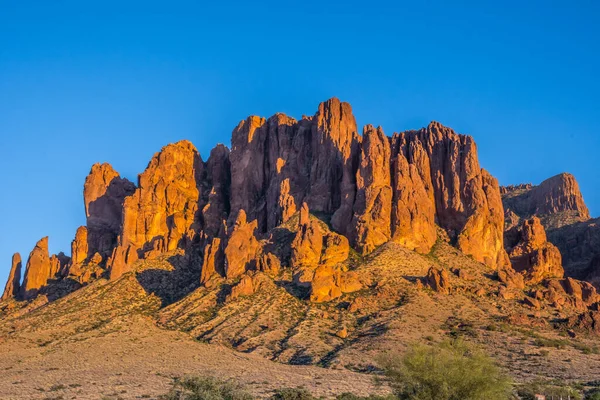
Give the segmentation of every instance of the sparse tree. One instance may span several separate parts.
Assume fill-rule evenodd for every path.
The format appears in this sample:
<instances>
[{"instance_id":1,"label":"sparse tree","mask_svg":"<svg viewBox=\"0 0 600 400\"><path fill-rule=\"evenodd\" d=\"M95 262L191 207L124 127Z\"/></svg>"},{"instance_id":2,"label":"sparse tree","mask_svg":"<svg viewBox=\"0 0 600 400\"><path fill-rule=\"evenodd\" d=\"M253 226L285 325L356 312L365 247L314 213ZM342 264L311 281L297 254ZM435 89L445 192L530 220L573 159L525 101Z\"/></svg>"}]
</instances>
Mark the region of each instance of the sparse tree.
<instances>
[{"instance_id":1,"label":"sparse tree","mask_svg":"<svg viewBox=\"0 0 600 400\"><path fill-rule=\"evenodd\" d=\"M380 362L391 381L395 393L400 399L413 400L505 400L511 398L512 384L506 375L502 373L494 361L481 350L468 345L462 340L445 341L435 345L413 345L404 356L390 355L382 356Z\"/></svg>"}]
</instances>

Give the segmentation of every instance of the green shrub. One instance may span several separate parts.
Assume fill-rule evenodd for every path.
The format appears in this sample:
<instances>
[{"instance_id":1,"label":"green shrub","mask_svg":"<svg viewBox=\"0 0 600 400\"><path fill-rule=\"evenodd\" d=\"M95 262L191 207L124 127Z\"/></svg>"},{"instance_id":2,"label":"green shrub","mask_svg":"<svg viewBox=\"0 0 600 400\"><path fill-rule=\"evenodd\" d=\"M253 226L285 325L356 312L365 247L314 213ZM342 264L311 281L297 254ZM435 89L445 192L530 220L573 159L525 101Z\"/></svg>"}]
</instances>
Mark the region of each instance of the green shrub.
<instances>
[{"instance_id":1,"label":"green shrub","mask_svg":"<svg viewBox=\"0 0 600 400\"><path fill-rule=\"evenodd\" d=\"M512 386L509 379L505 376L491 359L479 349L472 348L460 340L442 342L434 346L414 345L403 357L393 356L382 357L380 363L390 380L395 393L400 399L415 400L505 400L510 398Z\"/></svg>"},{"instance_id":2,"label":"green shrub","mask_svg":"<svg viewBox=\"0 0 600 400\"><path fill-rule=\"evenodd\" d=\"M572 400L581 400L582 397L578 390L568 385L569 384L553 381L550 382L537 381L521 385L517 390L517 392L521 399L526 400L535 400L535 394L540 394L544 395L549 399L554 398L558 399L562 398L566 399L569 398Z\"/></svg>"},{"instance_id":3,"label":"green shrub","mask_svg":"<svg viewBox=\"0 0 600 400\"><path fill-rule=\"evenodd\" d=\"M384 396L370 395L367 397L358 396L354 394L350 393L343 393L337 396L336 395L336 400L396 400L396 397L392 395Z\"/></svg>"},{"instance_id":4,"label":"green shrub","mask_svg":"<svg viewBox=\"0 0 600 400\"><path fill-rule=\"evenodd\" d=\"M175 380L173 387L167 394L159 397L160 400L251 400L254 398L238 386L210 377L187 377Z\"/></svg>"},{"instance_id":5,"label":"green shrub","mask_svg":"<svg viewBox=\"0 0 600 400\"><path fill-rule=\"evenodd\" d=\"M600 400L600 389L594 389L590 391L585 395L585 400Z\"/></svg>"},{"instance_id":6,"label":"green shrub","mask_svg":"<svg viewBox=\"0 0 600 400\"><path fill-rule=\"evenodd\" d=\"M315 399L312 395L307 389L303 388L285 388L281 389L275 390L275 394L270 399L277 400L313 400Z\"/></svg>"}]
</instances>

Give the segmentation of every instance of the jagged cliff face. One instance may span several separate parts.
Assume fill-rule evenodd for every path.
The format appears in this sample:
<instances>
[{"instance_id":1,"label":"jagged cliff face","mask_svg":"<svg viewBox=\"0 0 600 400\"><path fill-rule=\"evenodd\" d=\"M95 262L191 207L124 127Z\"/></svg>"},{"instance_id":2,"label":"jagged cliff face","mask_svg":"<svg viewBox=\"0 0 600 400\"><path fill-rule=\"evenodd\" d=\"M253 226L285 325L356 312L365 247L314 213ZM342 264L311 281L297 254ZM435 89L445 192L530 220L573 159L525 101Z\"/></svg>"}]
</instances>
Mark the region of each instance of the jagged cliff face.
<instances>
[{"instance_id":1,"label":"jagged cliff face","mask_svg":"<svg viewBox=\"0 0 600 400\"><path fill-rule=\"evenodd\" d=\"M86 214L87 244L87 256L91 257L97 252L104 258L110 256L122 228L123 204L125 198L133 193L135 189L135 185L127 180L120 177L109 163L93 165L90 172L85 181L83 194Z\"/></svg>"},{"instance_id":2,"label":"jagged cliff face","mask_svg":"<svg viewBox=\"0 0 600 400\"><path fill-rule=\"evenodd\" d=\"M415 164L428 197L433 200L436 221L438 225L447 231L451 239L455 241L459 249L493 268L502 266L508 263L503 246L503 209L497 180L479 166L475 142L470 136L460 135L436 122L432 122L428 127L417 131L412 131L401 134L395 140L402 144L401 148L406 157Z\"/></svg>"},{"instance_id":3,"label":"jagged cliff face","mask_svg":"<svg viewBox=\"0 0 600 400\"><path fill-rule=\"evenodd\" d=\"M351 219L356 189L356 167L360 140L350 105L334 98L320 105L315 117L306 117L299 121L279 113L268 119L252 116L241 122L232 133L231 166L231 215L235 217L240 210L245 210L249 220L257 220L259 231L264 232L284 222L299 209L304 200L313 212L328 214L332 216L331 222L336 230L345 231Z\"/></svg>"},{"instance_id":4,"label":"jagged cliff face","mask_svg":"<svg viewBox=\"0 0 600 400\"><path fill-rule=\"evenodd\" d=\"M359 136L350 105L334 98L320 104L315 115L297 120L279 113L267 119L253 116L241 121L232 133L231 151L221 144L213 149L207 162L203 161L194 146L188 140L167 145L153 157L145 171L139 175L137 187L119 175L109 164L95 164L83 185L87 225L78 229L72 244L72 260L54 272L56 261L45 261L43 246L30 257L32 274L26 274L26 290L37 290L59 272L81 282L88 282L79 276L90 265L106 268L113 280L128 272L137 260L148 259L178 249L198 255L204 265L197 282L206 284L216 278L236 278L249 269L271 271L294 266L293 256L302 258L302 274L315 288L315 298L326 299L357 285L346 283L345 275L326 260L333 259L337 265L346 259L348 245L365 256L390 240L421 253L429 253L437 239L438 226L444 230L458 249L491 268L505 267L510 264L503 245L503 210L497 181L479 165L475 143L471 137L459 134L435 121L422 130L385 135L382 129L367 125ZM301 210L303 206L327 224L327 232L306 220L297 228L304 236L285 242L286 251L271 252L274 228L284 224ZM293 247L297 245L305 250L302 256Z\"/></svg>"},{"instance_id":5,"label":"jagged cliff face","mask_svg":"<svg viewBox=\"0 0 600 400\"><path fill-rule=\"evenodd\" d=\"M201 228L200 211L202 207L202 182L205 172L203 163L195 147L189 141L182 141L164 147L159 153L155 154L145 171L139 175L138 187L132 195L125 198L123 205L122 227L117 245L108 264L111 269L111 278L115 279L128 271L128 267L136 260L154 256L165 252L188 247Z\"/></svg>"},{"instance_id":6,"label":"jagged cliff face","mask_svg":"<svg viewBox=\"0 0 600 400\"><path fill-rule=\"evenodd\" d=\"M249 220L257 219L259 231L264 232L285 221L298 210L299 204L306 202L313 213L329 215L333 229L349 238L353 248L366 255L383 243L394 240L420 252L428 252L435 241L435 223L446 230L461 250L493 268L508 263L503 246L503 210L497 181L479 166L475 144L472 138L458 134L436 122L423 130L396 134L390 140L379 127L366 126L362 137L356 134L356 124L349 105L333 99L320 105L316 116L298 121L280 114L268 119L253 117L241 122L233 132L231 156L231 216L242 209L246 210Z\"/></svg>"}]
</instances>

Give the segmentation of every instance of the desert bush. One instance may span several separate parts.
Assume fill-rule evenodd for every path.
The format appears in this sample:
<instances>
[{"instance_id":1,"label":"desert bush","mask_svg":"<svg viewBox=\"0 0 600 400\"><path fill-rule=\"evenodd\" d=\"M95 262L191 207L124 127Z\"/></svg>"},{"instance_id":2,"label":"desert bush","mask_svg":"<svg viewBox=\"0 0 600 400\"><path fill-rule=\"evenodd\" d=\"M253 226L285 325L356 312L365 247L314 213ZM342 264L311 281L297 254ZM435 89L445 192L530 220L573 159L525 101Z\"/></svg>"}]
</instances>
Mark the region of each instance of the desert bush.
<instances>
[{"instance_id":1,"label":"desert bush","mask_svg":"<svg viewBox=\"0 0 600 400\"><path fill-rule=\"evenodd\" d=\"M493 360L480 350L470 346L462 340L453 340L430 346L422 345L413 345L404 356L388 355L380 358L380 363L390 380L395 393L399 399L416 400L505 400L510 398L512 385L509 379L502 373Z\"/></svg>"},{"instance_id":2,"label":"desert bush","mask_svg":"<svg viewBox=\"0 0 600 400\"><path fill-rule=\"evenodd\" d=\"M336 400L396 400L396 397L392 395L385 396L371 395L367 396L369 397L364 397L360 396L350 393L343 393L337 396L336 395Z\"/></svg>"},{"instance_id":3,"label":"desert bush","mask_svg":"<svg viewBox=\"0 0 600 400\"><path fill-rule=\"evenodd\" d=\"M312 400L316 399L312 395L307 389L303 388L283 388L275 391L275 394L270 398L273 400Z\"/></svg>"},{"instance_id":4,"label":"desert bush","mask_svg":"<svg viewBox=\"0 0 600 400\"><path fill-rule=\"evenodd\" d=\"M550 382L540 381L535 381L519 386L517 392L520 398L524 400L535 400L535 394L540 394L544 395L549 399L555 398L558 399L565 398L563 399L580 400L583 398L578 390L568 385L569 384L554 381Z\"/></svg>"},{"instance_id":5,"label":"desert bush","mask_svg":"<svg viewBox=\"0 0 600 400\"><path fill-rule=\"evenodd\" d=\"M585 398L585 400L600 400L600 389L594 389L586 393Z\"/></svg>"},{"instance_id":6,"label":"desert bush","mask_svg":"<svg viewBox=\"0 0 600 400\"><path fill-rule=\"evenodd\" d=\"M159 397L160 400L253 400L252 396L236 385L210 377L187 377L175 380L172 389L165 395Z\"/></svg>"}]
</instances>

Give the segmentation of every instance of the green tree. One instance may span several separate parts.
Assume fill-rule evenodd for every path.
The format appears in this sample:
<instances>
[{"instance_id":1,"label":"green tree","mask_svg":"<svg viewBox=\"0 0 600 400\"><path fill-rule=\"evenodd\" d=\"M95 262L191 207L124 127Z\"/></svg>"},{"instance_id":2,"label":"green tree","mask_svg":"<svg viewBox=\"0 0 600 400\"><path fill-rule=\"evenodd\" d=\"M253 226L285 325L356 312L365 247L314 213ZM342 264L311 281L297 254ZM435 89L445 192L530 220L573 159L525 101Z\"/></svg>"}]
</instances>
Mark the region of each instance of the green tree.
<instances>
[{"instance_id":1,"label":"green tree","mask_svg":"<svg viewBox=\"0 0 600 400\"><path fill-rule=\"evenodd\" d=\"M400 399L415 400L505 400L510 398L512 386L511 382L500 370L493 360L479 349L471 347L461 340L446 341L436 345L413 345L404 356L388 355L381 358L380 362L391 381L395 393Z\"/></svg>"}]
</instances>

